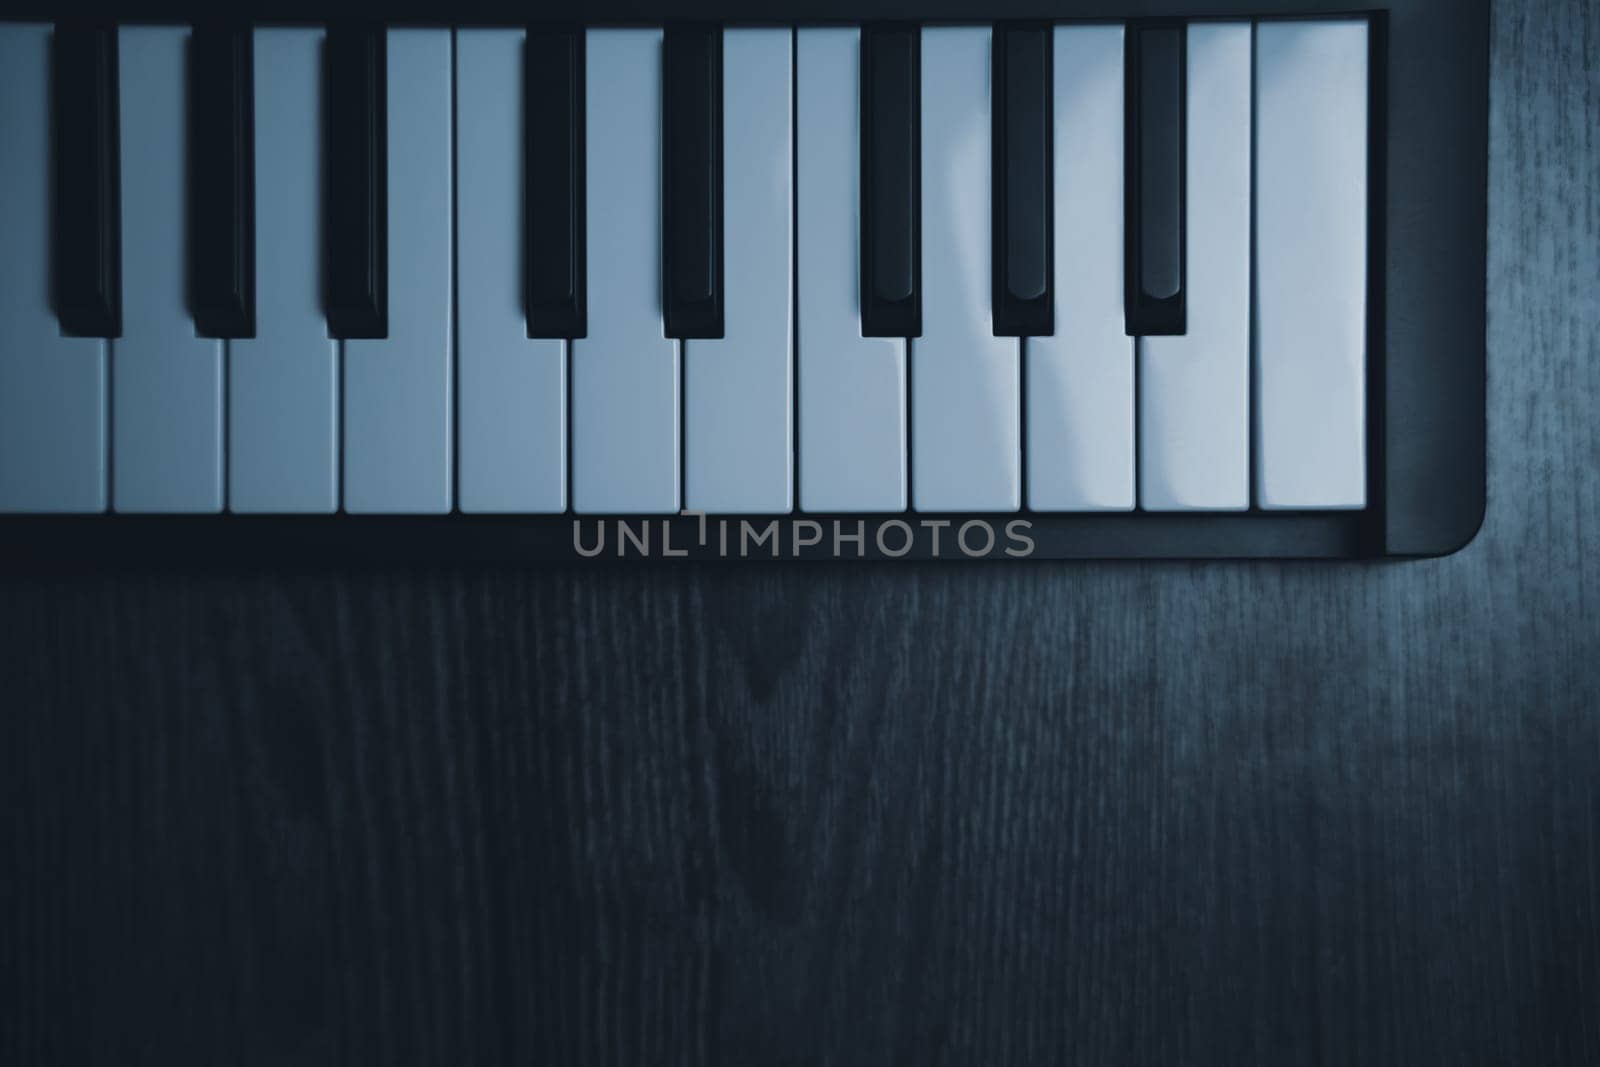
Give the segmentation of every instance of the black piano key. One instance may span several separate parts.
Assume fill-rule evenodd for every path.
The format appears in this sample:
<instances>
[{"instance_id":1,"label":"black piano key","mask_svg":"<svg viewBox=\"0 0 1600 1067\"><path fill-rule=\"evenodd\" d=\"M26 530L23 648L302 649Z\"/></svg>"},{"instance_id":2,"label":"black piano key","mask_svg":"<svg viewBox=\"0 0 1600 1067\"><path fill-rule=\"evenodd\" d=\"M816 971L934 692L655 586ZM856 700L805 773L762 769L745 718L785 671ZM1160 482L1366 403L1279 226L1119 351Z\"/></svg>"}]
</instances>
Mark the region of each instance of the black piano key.
<instances>
[{"instance_id":1,"label":"black piano key","mask_svg":"<svg viewBox=\"0 0 1600 1067\"><path fill-rule=\"evenodd\" d=\"M252 34L244 26L197 25L190 43L189 96L191 139L189 166L189 225L191 302L197 330L201 336L227 338L255 336L255 270L253 76Z\"/></svg>"},{"instance_id":2,"label":"black piano key","mask_svg":"<svg viewBox=\"0 0 1600 1067\"><path fill-rule=\"evenodd\" d=\"M1185 28L1180 25L1135 26L1127 37L1126 218L1126 331L1133 336L1180 335L1187 330L1184 286L1185 230Z\"/></svg>"},{"instance_id":3,"label":"black piano key","mask_svg":"<svg viewBox=\"0 0 1600 1067\"><path fill-rule=\"evenodd\" d=\"M994 75L992 130L993 171L993 315L995 336L1047 336L1053 332L1052 73L1052 41L1049 29L1042 26L1001 26L996 28L993 47Z\"/></svg>"},{"instance_id":4,"label":"black piano key","mask_svg":"<svg viewBox=\"0 0 1600 1067\"><path fill-rule=\"evenodd\" d=\"M914 25L867 26L862 35L861 123L862 331L868 337L915 337L921 335L920 148L920 32Z\"/></svg>"},{"instance_id":5,"label":"black piano key","mask_svg":"<svg viewBox=\"0 0 1600 1067\"><path fill-rule=\"evenodd\" d=\"M722 37L720 27L669 26L665 33L663 103L664 308L666 336L682 338L721 338L724 333L722 63Z\"/></svg>"},{"instance_id":6,"label":"black piano key","mask_svg":"<svg viewBox=\"0 0 1600 1067\"><path fill-rule=\"evenodd\" d=\"M363 26L333 26L325 41L325 156L324 239L326 312L331 335L337 338L382 338L387 336L387 301L386 48L382 30Z\"/></svg>"},{"instance_id":7,"label":"black piano key","mask_svg":"<svg viewBox=\"0 0 1600 1067\"><path fill-rule=\"evenodd\" d=\"M57 27L53 36L53 86L54 190L52 276L54 306L62 333L75 336L118 337L121 333L121 283L118 79L116 32L112 27Z\"/></svg>"},{"instance_id":8,"label":"black piano key","mask_svg":"<svg viewBox=\"0 0 1600 1067\"><path fill-rule=\"evenodd\" d=\"M587 336L584 69L584 34L576 29L533 29L528 34L525 53L525 198L526 316L530 338L581 338Z\"/></svg>"}]
</instances>

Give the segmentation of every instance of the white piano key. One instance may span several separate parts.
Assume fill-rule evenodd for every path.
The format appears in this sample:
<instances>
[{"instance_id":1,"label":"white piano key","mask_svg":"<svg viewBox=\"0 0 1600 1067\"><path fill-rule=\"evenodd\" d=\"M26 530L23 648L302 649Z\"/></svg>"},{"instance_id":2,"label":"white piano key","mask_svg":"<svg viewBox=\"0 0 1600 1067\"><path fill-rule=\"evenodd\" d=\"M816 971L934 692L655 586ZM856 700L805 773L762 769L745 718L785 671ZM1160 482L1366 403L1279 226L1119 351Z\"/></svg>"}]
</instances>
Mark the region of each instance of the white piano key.
<instances>
[{"instance_id":1,"label":"white piano key","mask_svg":"<svg viewBox=\"0 0 1600 1067\"><path fill-rule=\"evenodd\" d=\"M1139 471L1141 507L1151 511L1238 511L1250 507L1249 440L1249 329L1252 29L1249 23L1198 23L1187 29L1187 335L1139 339Z\"/></svg>"},{"instance_id":2,"label":"white piano key","mask_svg":"<svg viewBox=\"0 0 1600 1067\"><path fill-rule=\"evenodd\" d=\"M394 29L387 31L388 338L344 341L344 508L351 513L443 513L452 509L452 228L451 33L441 29Z\"/></svg>"},{"instance_id":3,"label":"white piano key","mask_svg":"<svg viewBox=\"0 0 1600 1067\"><path fill-rule=\"evenodd\" d=\"M228 343L228 507L235 512L331 513L338 508L338 344L329 338L319 285L321 262L321 103L323 30L273 27L254 31L254 89L257 337Z\"/></svg>"},{"instance_id":4,"label":"white piano key","mask_svg":"<svg viewBox=\"0 0 1600 1067\"><path fill-rule=\"evenodd\" d=\"M1257 29L1256 116L1256 272L1257 494L1263 509L1359 509L1366 505L1366 361L1368 30L1365 20L1262 22Z\"/></svg>"},{"instance_id":5,"label":"white piano key","mask_svg":"<svg viewBox=\"0 0 1600 1067\"><path fill-rule=\"evenodd\" d=\"M685 506L711 513L780 513L792 510L792 294L792 32L786 28L727 29L723 39L724 133L725 336L721 339L684 341Z\"/></svg>"},{"instance_id":6,"label":"white piano key","mask_svg":"<svg viewBox=\"0 0 1600 1067\"><path fill-rule=\"evenodd\" d=\"M528 338L523 292L524 266L524 32L520 30L458 30L456 37L456 174L458 333L458 498L461 511L481 513L552 513L566 507L566 341Z\"/></svg>"},{"instance_id":7,"label":"white piano key","mask_svg":"<svg viewBox=\"0 0 1600 1067\"><path fill-rule=\"evenodd\" d=\"M0 269L0 512L99 512L106 508L106 342L98 339L62 337L50 303L51 101L50 66L52 27L41 24L0 24L0 146Z\"/></svg>"},{"instance_id":8,"label":"white piano key","mask_svg":"<svg viewBox=\"0 0 1600 1067\"><path fill-rule=\"evenodd\" d=\"M1029 508L1039 511L1131 511L1135 505L1134 446L1134 343L1124 330L1124 32L1122 26L1060 26L1054 30L1054 177L1055 335L1025 340Z\"/></svg>"},{"instance_id":9,"label":"white piano key","mask_svg":"<svg viewBox=\"0 0 1600 1067\"><path fill-rule=\"evenodd\" d=\"M840 27L800 29L797 38L797 127L799 482L801 507L809 512L901 512L907 505L906 408L906 341L861 336L859 219L860 201L860 30Z\"/></svg>"},{"instance_id":10,"label":"white piano key","mask_svg":"<svg viewBox=\"0 0 1600 1067\"><path fill-rule=\"evenodd\" d=\"M661 271L662 30L631 28L588 31L586 42L588 337L572 342L572 493L574 510L585 513L670 513L679 510L679 343L664 336Z\"/></svg>"},{"instance_id":11,"label":"white piano key","mask_svg":"<svg viewBox=\"0 0 1600 1067\"><path fill-rule=\"evenodd\" d=\"M922 30L921 87L923 336L910 342L913 506L921 512L1014 511L1021 506L1021 357L1018 339L993 336L991 258L990 31L989 27L933 27Z\"/></svg>"},{"instance_id":12,"label":"white piano key","mask_svg":"<svg viewBox=\"0 0 1600 1067\"><path fill-rule=\"evenodd\" d=\"M120 161L123 280L123 337L111 342L113 507L119 512L218 512L223 507L223 342L197 337L187 303L187 51L191 31L174 27L123 27L119 32Z\"/></svg>"}]
</instances>

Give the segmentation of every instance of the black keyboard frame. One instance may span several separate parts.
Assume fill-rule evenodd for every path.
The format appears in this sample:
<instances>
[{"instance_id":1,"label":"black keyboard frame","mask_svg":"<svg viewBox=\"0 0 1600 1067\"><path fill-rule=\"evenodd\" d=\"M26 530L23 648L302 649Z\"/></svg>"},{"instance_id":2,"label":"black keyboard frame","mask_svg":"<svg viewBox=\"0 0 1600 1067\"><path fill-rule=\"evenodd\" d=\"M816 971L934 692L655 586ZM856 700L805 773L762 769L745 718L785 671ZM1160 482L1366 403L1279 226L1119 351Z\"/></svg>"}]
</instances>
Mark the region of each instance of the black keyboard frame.
<instances>
[{"instance_id":1,"label":"black keyboard frame","mask_svg":"<svg viewBox=\"0 0 1600 1067\"><path fill-rule=\"evenodd\" d=\"M584 0L580 5L512 5L503 0L389 0L381 14L387 24L510 26L542 21L605 25L686 21L799 25L900 20L932 23L1363 16L1371 20L1368 386L1368 508L1358 512L930 515L634 516L237 516L7 516L0 519L0 560L10 567L47 563L92 566L111 561L416 560L741 559L965 559L1377 559L1445 556L1469 544L1483 522L1486 504L1485 336L1488 142L1488 0L1392 0L1356 6L1327 0L852 0ZM199 0L23 0L5 19L39 21L186 22L218 17L214 5ZM324 23L379 14L356 0L247 0L229 6L229 17L269 23ZM604 528L605 549L589 553Z\"/></svg>"}]
</instances>

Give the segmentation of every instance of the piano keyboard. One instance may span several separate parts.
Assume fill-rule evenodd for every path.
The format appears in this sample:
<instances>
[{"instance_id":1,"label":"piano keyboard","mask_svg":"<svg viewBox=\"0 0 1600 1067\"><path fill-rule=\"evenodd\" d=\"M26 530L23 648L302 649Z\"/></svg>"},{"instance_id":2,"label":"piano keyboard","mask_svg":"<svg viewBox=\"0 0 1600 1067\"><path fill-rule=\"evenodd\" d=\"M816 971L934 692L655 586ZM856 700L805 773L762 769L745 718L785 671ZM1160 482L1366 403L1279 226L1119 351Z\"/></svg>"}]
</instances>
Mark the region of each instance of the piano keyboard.
<instances>
[{"instance_id":1,"label":"piano keyboard","mask_svg":"<svg viewBox=\"0 0 1600 1067\"><path fill-rule=\"evenodd\" d=\"M1482 484L1446 489L1395 434L1395 386L1462 404L1424 433L1419 452L1473 448L1472 378L1428 377L1434 363L1481 360L1481 312L1468 351L1406 365L1391 332L1482 309L1437 284L1396 307L1397 278L1440 266L1383 246L1423 224L1394 212L1395 91L1382 66L1398 34L1386 11L1285 17L753 24L676 21L578 26L9 21L0 33L0 416L0 540L10 552L142 538L356 542L382 528L500 546L495 554L585 556L613 522L610 556L654 533L653 555L739 555L755 529L758 556L939 556L936 533L985 526L986 556L1383 556L1447 551L1481 510ZM1441 496L1450 504L1418 533L1393 528ZM1469 265L1482 262L1482 225L1451 238ZM1447 197L1442 224L1484 209L1470 193ZM1482 142L1474 129L1438 168Z\"/></svg>"}]
</instances>

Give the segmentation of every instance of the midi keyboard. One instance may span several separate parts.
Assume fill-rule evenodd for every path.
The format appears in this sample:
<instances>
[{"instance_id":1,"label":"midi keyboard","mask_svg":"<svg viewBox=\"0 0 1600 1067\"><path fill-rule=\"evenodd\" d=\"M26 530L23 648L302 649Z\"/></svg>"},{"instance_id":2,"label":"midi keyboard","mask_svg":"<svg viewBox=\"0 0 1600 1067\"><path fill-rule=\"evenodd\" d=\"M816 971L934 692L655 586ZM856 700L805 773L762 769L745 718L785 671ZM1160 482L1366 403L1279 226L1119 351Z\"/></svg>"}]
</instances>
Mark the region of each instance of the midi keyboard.
<instances>
[{"instance_id":1,"label":"midi keyboard","mask_svg":"<svg viewBox=\"0 0 1600 1067\"><path fill-rule=\"evenodd\" d=\"M723 0L593 0L558 13L474 0L444 6L401 0L378 17L345 1L254 0L222 17L192 0L67 1L0 20L0 557L10 563L160 559L650 559L1399 558L1446 555L1471 541L1485 509L1487 0L1391 0L1356 8L1315 0L793 1L752 7Z\"/></svg>"}]
</instances>

